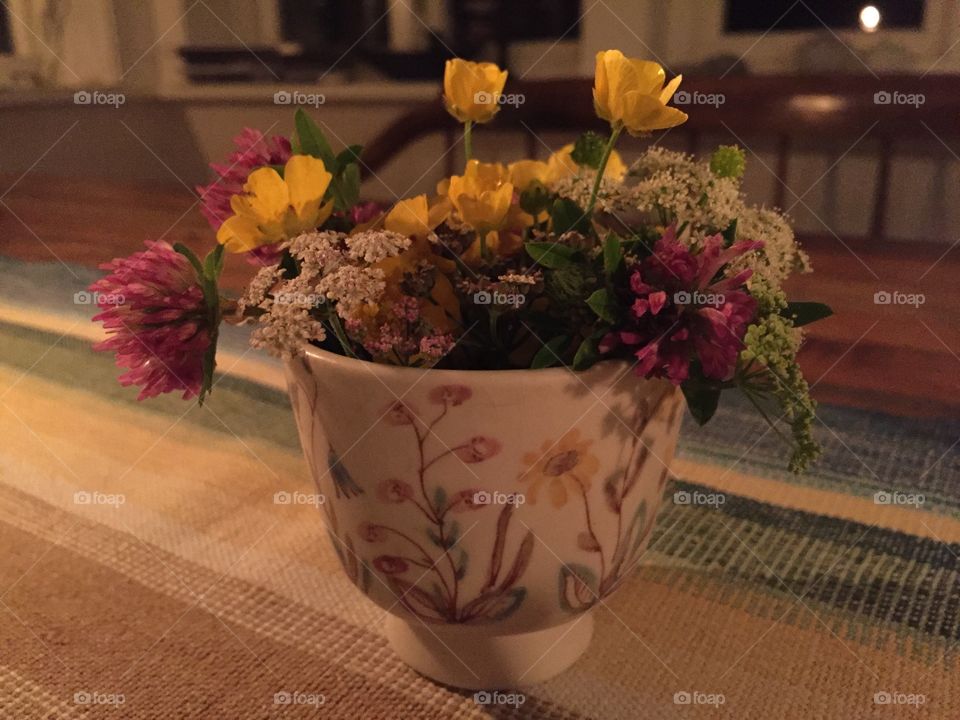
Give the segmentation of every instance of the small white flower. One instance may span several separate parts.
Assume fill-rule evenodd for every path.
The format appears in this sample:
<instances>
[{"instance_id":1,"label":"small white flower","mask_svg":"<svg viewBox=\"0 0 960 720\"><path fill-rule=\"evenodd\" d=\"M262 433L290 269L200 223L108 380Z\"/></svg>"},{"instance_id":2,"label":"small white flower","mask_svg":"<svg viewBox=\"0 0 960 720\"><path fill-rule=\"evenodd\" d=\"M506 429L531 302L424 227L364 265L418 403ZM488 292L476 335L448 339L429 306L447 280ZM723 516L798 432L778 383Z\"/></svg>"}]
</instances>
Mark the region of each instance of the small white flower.
<instances>
[{"instance_id":1,"label":"small white flower","mask_svg":"<svg viewBox=\"0 0 960 720\"><path fill-rule=\"evenodd\" d=\"M394 257L410 246L411 241L409 237L398 233L384 230L370 230L346 237L346 243L349 249L348 255L355 260L360 260L372 264L389 257Z\"/></svg>"},{"instance_id":2,"label":"small white flower","mask_svg":"<svg viewBox=\"0 0 960 720\"><path fill-rule=\"evenodd\" d=\"M345 319L358 319L362 309L377 304L381 298L386 285L384 271L376 268L345 265L323 278L316 285L317 291L322 293L329 299L335 301L338 315Z\"/></svg>"}]
</instances>

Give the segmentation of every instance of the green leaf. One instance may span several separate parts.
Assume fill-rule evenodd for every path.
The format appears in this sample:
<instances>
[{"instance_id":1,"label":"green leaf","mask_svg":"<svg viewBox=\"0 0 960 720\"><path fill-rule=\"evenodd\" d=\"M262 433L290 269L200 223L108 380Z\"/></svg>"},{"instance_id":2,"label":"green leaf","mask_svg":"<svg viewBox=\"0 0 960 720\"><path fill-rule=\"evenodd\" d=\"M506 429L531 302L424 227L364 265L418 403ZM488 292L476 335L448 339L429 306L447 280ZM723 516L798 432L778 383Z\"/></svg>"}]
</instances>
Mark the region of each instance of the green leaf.
<instances>
[{"instance_id":1,"label":"green leaf","mask_svg":"<svg viewBox=\"0 0 960 720\"><path fill-rule=\"evenodd\" d=\"M826 304L815 302L790 302L780 313L781 316L792 320L795 327L799 327L831 316L833 313L832 309Z\"/></svg>"},{"instance_id":2,"label":"green leaf","mask_svg":"<svg viewBox=\"0 0 960 720\"><path fill-rule=\"evenodd\" d=\"M303 153L322 159L328 171L333 172L337 167L336 158L325 136L320 128L302 108L298 108L295 115L295 127L300 149Z\"/></svg>"},{"instance_id":3,"label":"green leaf","mask_svg":"<svg viewBox=\"0 0 960 720\"><path fill-rule=\"evenodd\" d=\"M542 346L535 355L531 363L531 369L540 369L554 366L562 362L560 354L563 347L568 341L567 335L562 335L553 338Z\"/></svg>"},{"instance_id":4,"label":"green leaf","mask_svg":"<svg viewBox=\"0 0 960 720\"><path fill-rule=\"evenodd\" d=\"M458 561L456 564L455 576L457 580L461 580L465 577L468 567L468 553L460 547L460 556Z\"/></svg>"},{"instance_id":5,"label":"green leaf","mask_svg":"<svg viewBox=\"0 0 960 720\"><path fill-rule=\"evenodd\" d=\"M526 242L524 248L533 260L544 267L552 269L570 266L577 251L572 247L555 242L544 242Z\"/></svg>"},{"instance_id":6,"label":"green leaf","mask_svg":"<svg viewBox=\"0 0 960 720\"><path fill-rule=\"evenodd\" d=\"M558 198L554 203L550 213L554 232L559 235L572 230L585 232L589 230L590 221L582 209L574 202L567 198Z\"/></svg>"},{"instance_id":7,"label":"green leaf","mask_svg":"<svg viewBox=\"0 0 960 720\"><path fill-rule=\"evenodd\" d=\"M735 218L726 229L723 230L721 234L724 240L724 244L729 247L731 245L735 242L737 230L737 219Z\"/></svg>"},{"instance_id":8,"label":"green leaf","mask_svg":"<svg viewBox=\"0 0 960 720\"><path fill-rule=\"evenodd\" d=\"M702 426L710 420L717 410L721 393L721 388L696 381L688 381L681 384L681 388L685 397L689 411L698 424Z\"/></svg>"},{"instance_id":9,"label":"green leaf","mask_svg":"<svg viewBox=\"0 0 960 720\"><path fill-rule=\"evenodd\" d=\"M215 328L211 333L210 343L204 354L202 363L203 377L201 388L198 399L198 403L202 405L205 399L211 392L213 385L213 377L216 366L216 357L218 336L219 336L218 328Z\"/></svg>"},{"instance_id":10,"label":"green leaf","mask_svg":"<svg viewBox=\"0 0 960 720\"><path fill-rule=\"evenodd\" d=\"M575 144L570 158L579 165L597 169L602 161L607 141L605 138L594 132L589 131L580 135Z\"/></svg>"},{"instance_id":11,"label":"green leaf","mask_svg":"<svg viewBox=\"0 0 960 720\"><path fill-rule=\"evenodd\" d=\"M613 233L609 233L605 241L603 249L604 271L608 277L613 276L622 265L623 259L621 244L619 237Z\"/></svg>"},{"instance_id":12,"label":"green leaf","mask_svg":"<svg viewBox=\"0 0 960 720\"><path fill-rule=\"evenodd\" d=\"M219 277L223 268L225 247L218 243L216 247L209 252L204 261L203 273L209 280L216 281Z\"/></svg>"},{"instance_id":13,"label":"green leaf","mask_svg":"<svg viewBox=\"0 0 960 720\"><path fill-rule=\"evenodd\" d=\"M205 276L204 268L197 255L192 250L182 243L177 242L173 246L174 250L185 257L193 267L197 274L197 278L201 281Z\"/></svg>"},{"instance_id":14,"label":"green leaf","mask_svg":"<svg viewBox=\"0 0 960 720\"><path fill-rule=\"evenodd\" d=\"M592 338L587 338L583 340L576 353L573 362L573 370L584 370L592 366L599 358L599 354L596 343Z\"/></svg>"},{"instance_id":15,"label":"green leaf","mask_svg":"<svg viewBox=\"0 0 960 720\"><path fill-rule=\"evenodd\" d=\"M612 294L604 287L595 291L587 298L586 303L594 312L601 319L609 323L615 322L618 314L618 310L616 301Z\"/></svg>"},{"instance_id":16,"label":"green leaf","mask_svg":"<svg viewBox=\"0 0 960 720\"><path fill-rule=\"evenodd\" d=\"M360 156L363 149L363 145L350 145L339 153L336 158L338 169L342 169L349 164L358 164L360 161Z\"/></svg>"},{"instance_id":17,"label":"green leaf","mask_svg":"<svg viewBox=\"0 0 960 720\"><path fill-rule=\"evenodd\" d=\"M359 199L360 191L360 177L359 166L353 162L344 166L342 173L338 176L333 184L334 188L335 209L340 210L348 210L356 204Z\"/></svg>"},{"instance_id":18,"label":"green leaf","mask_svg":"<svg viewBox=\"0 0 960 720\"><path fill-rule=\"evenodd\" d=\"M447 494L445 490L442 486L439 486L435 489L434 494L433 505L437 512L440 513L446 508L447 502Z\"/></svg>"}]
</instances>

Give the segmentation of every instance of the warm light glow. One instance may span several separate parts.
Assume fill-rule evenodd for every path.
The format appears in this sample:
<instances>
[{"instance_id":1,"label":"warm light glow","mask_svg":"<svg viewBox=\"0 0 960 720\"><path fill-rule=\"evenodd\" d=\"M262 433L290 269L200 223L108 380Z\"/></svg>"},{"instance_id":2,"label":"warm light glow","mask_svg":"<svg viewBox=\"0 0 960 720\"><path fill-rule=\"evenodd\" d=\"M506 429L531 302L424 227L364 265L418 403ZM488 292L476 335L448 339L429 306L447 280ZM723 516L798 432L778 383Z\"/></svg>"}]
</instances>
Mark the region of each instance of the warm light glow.
<instances>
[{"instance_id":1,"label":"warm light glow","mask_svg":"<svg viewBox=\"0 0 960 720\"><path fill-rule=\"evenodd\" d=\"M859 15L859 22L861 30L865 32L871 33L876 31L880 23L880 12L874 5L867 5L862 8Z\"/></svg>"}]
</instances>

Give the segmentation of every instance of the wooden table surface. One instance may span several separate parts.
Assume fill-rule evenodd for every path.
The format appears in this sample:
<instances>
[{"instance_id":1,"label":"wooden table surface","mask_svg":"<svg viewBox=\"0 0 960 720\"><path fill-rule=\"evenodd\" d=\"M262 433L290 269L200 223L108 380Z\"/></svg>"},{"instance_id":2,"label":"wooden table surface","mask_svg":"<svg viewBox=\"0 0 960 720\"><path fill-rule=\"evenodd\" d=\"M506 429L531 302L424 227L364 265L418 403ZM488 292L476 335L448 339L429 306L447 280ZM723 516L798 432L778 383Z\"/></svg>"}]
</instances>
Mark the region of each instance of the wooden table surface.
<instances>
[{"instance_id":1,"label":"wooden table surface","mask_svg":"<svg viewBox=\"0 0 960 720\"><path fill-rule=\"evenodd\" d=\"M835 316L812 327L801 357L803 368L819 401L918 417L960 417L960 324L958 280L960 273L960 248L946 244L911 242L877 244L828 236L806 238L804 245L812 259L816 273L793 279L788 288L793 299L823 300L834 308ZM0 254L30 261L76 263L89 266L136 251L145 239L164 239L204 251L214 243L214 235L200 213L195 199L183 186L153 183L121 184L115 182L46 177L31 174L22 178L0 175ZM239 258L230 258L225 271L224 285L231 290L240 289L254 269ZM874 294L881 291L923 294L925 302L921 306L875 305Z\"/></svg>"}]
</instances>

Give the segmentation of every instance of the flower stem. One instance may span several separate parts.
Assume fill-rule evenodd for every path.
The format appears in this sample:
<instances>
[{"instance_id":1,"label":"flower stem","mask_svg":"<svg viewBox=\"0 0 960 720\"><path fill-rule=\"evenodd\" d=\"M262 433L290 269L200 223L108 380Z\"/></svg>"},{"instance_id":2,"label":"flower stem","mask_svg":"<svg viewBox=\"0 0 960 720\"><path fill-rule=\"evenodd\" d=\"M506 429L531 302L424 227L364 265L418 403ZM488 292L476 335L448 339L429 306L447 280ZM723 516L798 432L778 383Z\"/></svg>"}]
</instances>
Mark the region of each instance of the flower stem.
<instances>
[{"instance_id":1,"label":"flower stem","mask_svg":"<svg viewBox=\"0 0 960 720\"><path fill-rule=\"evenodd\" d=\"M585 211L586 216L591 216L600 187L606 166L619 136L622 131L622 125L618 125L613 128L609 139L606 145L598 168L596 177L588 205Z\"/></svg>"},{"instance_id":2,"label":"flower stem","mask_svg":"<svg viewBox=\"0 0 960 720\"><path fill-rule=\"evenodd\" d=\"M464 135L465 157L466 161L472 160L472 129L473 121L467 120L464 126Z\"/></svg>"},{"instance_id":3,"label":"flower stem","mask_svg":"<svg viewBox=\"0 0 960 720\"><path fill-rule=\"evenodd\" d=\"M344 350L345 354L354 358L358 358L352 347L351 343L344 330L339 318L333 310L328 316L327 319L336 337Z\"/></svg>"}]
</instances>

